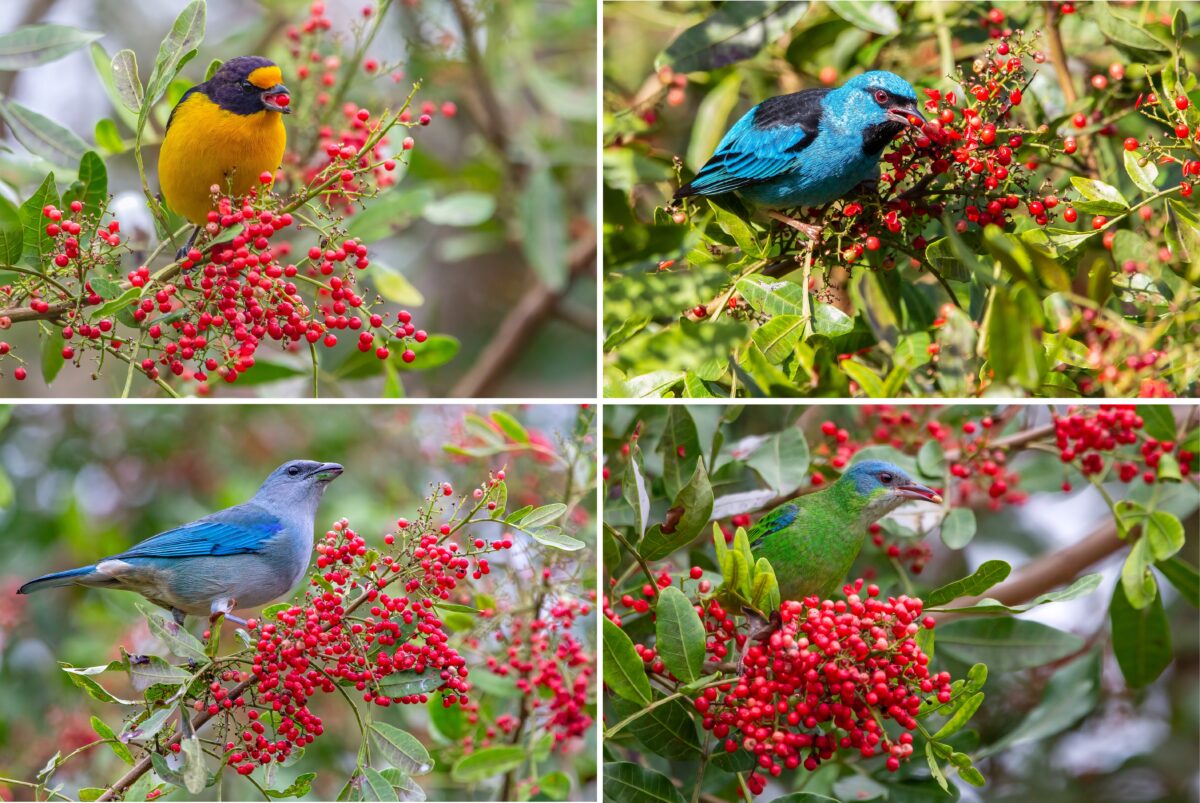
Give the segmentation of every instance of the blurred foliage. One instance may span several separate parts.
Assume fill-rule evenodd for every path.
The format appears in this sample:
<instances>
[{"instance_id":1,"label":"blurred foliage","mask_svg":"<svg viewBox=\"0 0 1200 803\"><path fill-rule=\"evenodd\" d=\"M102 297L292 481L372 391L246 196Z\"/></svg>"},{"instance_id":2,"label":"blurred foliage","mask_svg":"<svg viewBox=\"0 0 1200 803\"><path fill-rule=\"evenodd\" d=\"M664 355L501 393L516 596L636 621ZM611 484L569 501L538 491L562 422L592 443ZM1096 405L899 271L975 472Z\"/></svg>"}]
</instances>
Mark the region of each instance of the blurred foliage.
<instances>
[{"instance_id":1,"label":"blurred foliage","mask_svg":"<svg viewBox=\"0 0 1200 803\"><path fill-rule=\"evenodd\" d=\"M29 781L58 750L63 756L97 738L88 719L94 714L120 732L116 706L96 702L74 687L55 662L91 666L121 659L121 647L135 653L161 649L135 606L136 595L71 588L26 598L12 593L23 581L52 570L94 562L155 533L251 497L264 477L282 462L303 456L341 462L347 469L326 494L316 521L321 531L341 516L376 547L402 516L414 519L426 496L446 482L468 490L496 470L506 469L510 509L566 502L563 533L585 543L580 551L547 550L518 532L511 552L492 558L492 574L472 587L493 597L498 617L486 623L456 620L454 640L469 661L481 704L478 723L454 725L452 738L438 728L433 706L395 706L374 716L414 733L436 761L434 772L417 780L430 800L494 799L501 775L465 784L451 777L450 769L464 754L465 735L480 743L499 717L516 715L521 698L502 682L487 683L484 655L508 661L495 632L529 610L545 568L560 586L547 600L577 598L589 606L595 600L595 464L591 410L572 406L449 408L420 407L200 406L73 406L5 408L0 442L0 547L5 554L0 580L0 775ZM277 774L274 788L282 789L306 771L318 773L308 799L333 799L346 781L358 746L355 716L333 695L316 704L329 736L309 745L303 758ZM593 797L595 736L570 740L536 766L571 800ZM63 765L53 780L67 794L113 782L127 767L106 749L91 751ZM547 724L534 715L508 739L541 740ZM595 616L580 616L573 634L594 651ZM0 799L30 799L28 788L0 786ZM226 775L226 800L252 793ZM525 764L512 766L514 789L527 789ZM129 691L107 674L102 681L120 696ZM213 789L194 799L213 799Z\"/></svg>"},{"instance_id":2,"label":"blurred foliage","mask_svg":"<svg viewBox=\"0 0 1200 803\"><path fill-rule=\"evenodd\" d=\"M665 584L703 601L728 599L731 576L713 540L736 552L744 528L783 501L824 488L858 459L887 459L943 493L943 505L908 504L889 515L871 532L848 576L880 585L883 599L905 594L922 598L940 621L916 637L932 668L962 680L976 661L987 665L984 699L977 711L965 710L941 738L932 739L940 719L913 734L916 754L895 773L884 772L883 755L863 760L852 750L810 772L801 767L771 779L761 799L793 803L868 800L928 802L968 799L994 801L1189 800L1200 721L1197 562L1200 552L1196 466L1200 437L1195 407L1143 406L1112 409L1114 416L1136 413L1135 437L1102 450L1104 469L1085 477L1079 470L1083 449L1063 462L1055 420L1096 423L1100 408L991 405L924 406L612 405L605 408L603 442L605 489L603 544L605 614L621 626L605 629L605 800L654 791L656 800L733 799L755 768L752 755L702 731L691 699L737 663L734 642L723 665L708 662L690 687L662 641L684 615L660 609ZM658 673L644 689L656 705L632 705L621 672L621 641L634 661L626 677L652 678L630 641L652 647L673 674ZM972 758L987 784L975 791L936 747L949 792L943 791L927 763L925 743L940 740ZM974 599L1035 561L1044 559L1037 590L1007 607ZM1054 572L1054 555L1067 562L1070 549L1114 526L1126 535L1093 567L1071 563L1072 573ZM1135 509L1153 510L1165 526L1134 541L1128 514ZM1147 578L1154 594L1133 610L1124 589ZM1167 456L1140 462L1160 443L1171 444ZM1166 557L1157 563L1139 555L1148 545ZM945 609L966 606L975 612L942 619ZM1117 479L1121 466L1138 464L1129 481ZM811 732L779 717L776 728ZM952 762L968 772L972 762L963 754ZM685 698L670 704L672 690Z\"/></svg>"},{"instance_id":3,"label":"blurred foliage","mask_svg":"<svg viewBox=\"0 0 1200 803\"><path fill-rule=\"evenodd\" d=\"M1090 3L888 2L764 2L608 3L604 10L604 396L629 397L1010 395L1127 397L1193 395L1200 369L1197 353L1196 257L1200 244L1193 170L1200 170L1197 18L1185 2ZM925 115L959 137L948 144L915 130L892 144L895 196L884 181L857 204L836 202L823 213L787 210L791 217L825 227L809 273L796 234L728 199L671 204L672 193L706 162L725 132L751 107L769 97L816 87L835 87L865 70L891 70L916 86L919 104L941 91ZM1004 230L977 222L992 196L1021 201L1006 217ZM971 106L997 127L992 140L975 141L980 124L957 119ZM1054 41L1060 35L1072 68L1070 78L1055 73ZM992 159L1017 134L1020 142L999 164ZM967 160L979 157L981 170L960 176ZM1023 69L1033 75L1028 87L1014 86ZM1179 96L1191 99L1185 110L1166 101ZM936 155L955 169L928 168ZM1137 151L1122 150L1125 137L1137 139ZM1164 100L1152 107L1143 101L1154 92ZM957 93L954 110L945 106L948 91ZM986 101L967 89L983 84Z\"/></svg>"}]
</instances>

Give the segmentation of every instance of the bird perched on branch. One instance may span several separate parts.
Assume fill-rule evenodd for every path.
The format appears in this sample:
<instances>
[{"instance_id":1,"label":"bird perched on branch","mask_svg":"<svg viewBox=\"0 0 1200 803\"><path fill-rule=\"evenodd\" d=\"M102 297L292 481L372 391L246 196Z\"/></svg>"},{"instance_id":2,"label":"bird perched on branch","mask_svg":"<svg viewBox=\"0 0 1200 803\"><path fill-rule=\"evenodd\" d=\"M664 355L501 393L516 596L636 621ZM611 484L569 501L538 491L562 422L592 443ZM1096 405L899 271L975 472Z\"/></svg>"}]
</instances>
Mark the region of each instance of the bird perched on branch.
<instances>
[{"instance_id":1,"label":"bird perched on branch","mask_svg":"<svg viewBox=\"0 0 1200 803\"><path fill-rule=\"evenodd\" d=\"M205 615L214 620L220 614L243 625L245 621L229 614L236 608L257 607L292 593L305 575L313 548L315 514L327 485L344 471L342 465L297 459L282 465L267 478L251 500L146 539L125 552L102 559L95 564L40 577L21 586L17 594L70 585L133 591L171 612L177 623L182 624L186 615Z\"/></svg>"},{"instance_id":2,"label":"bird perched on branch","mask_svg":"<svg viewBox=\"0 0 1200 803\"><path fill-rule=\"evenodd\" d=\"M257 56L240 56L224 62L211 78L188 89L172 110L159 156L158 171L161 191L168 206L198 226L177 259L187 252L213 208L212 185L237 197L260 185L260 174L273 173L280 167L286 144L286 132L281 115L291 113L289 89L283 84L280 68L268 59Z\"/></svg>"},{"instance_id":3,"label":"bird perched on branch","mask_svg":"<svg viewBox=\"0 0 1200 803\"><path fill-rule=\"evenodd\" d=\"M690 182L676 190L675 201L691 196L717 196L733 192L750 203L771 210L823 205L844 196L859 184L878 179L881 150L906 126L925 121L918 109L914 88L902 78L888 71L871 71L855 77L836 89L816 88L767 99L749 110L723 137L713 155ZM781 214L771 215L788 223Z\"/></svg>"},{"instance_id":4,"label":"bird perched on branch","mask_svg":"<svg viewBox=\"0 0 1200 803\"><path fill-rule=\"evenodd\" d=\"M779 506L758 520L747 533L754 558L767 558L775 574L783 600L799 600L812 594L826 599L843 583L863 545L869 526L910 499L941 503L941 496L931 489L914 481L899 467L884 461L868 460L853 465L834 483L821 491L803 496Z\"/></svg>"}]
</instances>

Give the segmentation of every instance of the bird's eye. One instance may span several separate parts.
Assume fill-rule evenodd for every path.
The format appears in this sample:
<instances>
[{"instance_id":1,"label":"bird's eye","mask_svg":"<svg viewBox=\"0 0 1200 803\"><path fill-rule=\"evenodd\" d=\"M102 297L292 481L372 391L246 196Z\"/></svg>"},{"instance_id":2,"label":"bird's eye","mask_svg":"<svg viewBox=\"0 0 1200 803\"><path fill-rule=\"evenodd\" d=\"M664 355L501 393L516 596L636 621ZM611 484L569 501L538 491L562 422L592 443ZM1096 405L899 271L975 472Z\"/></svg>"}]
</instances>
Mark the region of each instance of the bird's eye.
<instances>
[{"instance_id":1,"label":"bird's eye","mask_svg":"<svg viewBox=\"0 0 1200 803\"><path fill-rule=\"evenodd\" d=\"M876 101L881 105L885 105L888 101L889 97L887 92L883 90L876 90L874 96Z\"/></svg>"},{"instance_id":2,"label":"bird's eye","mask_svg":"<svg viewBox=\"0 0 1200 803\"><path fill-rule=\"evenodd\" d=\"M892 474L887 472L883 472L879 476L880 481L884 484L890 484L894 478Z\"/></svg>"},{"instance_id":3,"label":"bird's eye","mask_svg":"<svg viewBox=\"0 0 1200 803\"><path fill-rule=\"evenodd\" d=\"M248 93L255 91L256 88L253 83L248 80L243 80L241 83L241 87L243 91Z\"/></svg>"},{"instance_id":4,"label":"bird's eye","mask_svg":"<svg viewBox=\"0 0 1200 803\"><path fill-rule=\"evenodd\" d=\"M297 476L300 472L300 468L297 466L290 466L287 472L290 476Z\"/></svg>"}]
</instances>

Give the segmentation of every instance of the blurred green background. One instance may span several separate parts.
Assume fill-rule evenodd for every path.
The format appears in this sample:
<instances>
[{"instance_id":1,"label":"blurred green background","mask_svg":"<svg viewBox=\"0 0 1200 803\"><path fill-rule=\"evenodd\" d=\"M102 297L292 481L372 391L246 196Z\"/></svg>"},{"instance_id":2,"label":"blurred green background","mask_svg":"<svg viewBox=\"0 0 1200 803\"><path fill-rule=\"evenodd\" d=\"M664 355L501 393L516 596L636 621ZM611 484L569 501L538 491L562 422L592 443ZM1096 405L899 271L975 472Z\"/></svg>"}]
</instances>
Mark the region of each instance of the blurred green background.
<instances>
[{"instance_id":1,"label":"blurred green background","mask_svg":"<svg viewBox=\"0 0 1200 803\"><path fill-rule=\"evenodd\" d=\"M573 487L584 496L563 525L567 533L589 544L579 552L548 551L521 536L511 553L495 556L490 578L472 587L495 595L500 609L522 605L521 590L534 587L530 574L553 562L561 594L594 600L594 453L591 410L568 404L519 407L183 405L25 405L4 410L0 446L0 674L0 775L30 781L56 750L66 753L96 739L88 720L93 713L120 732L121 707L98 702L73 686L55 662L91 667L120 659L119 649L152 651L156 643L136 608L133 594L69 588L27 597L13 593L22 582L46 572L87 564L163 530L249 498L275 466L301 456L342 463L347 471L329 487L317 516L318 534L341 516L367 541L378 546L400 516L413 517L432 483L450 482L464 493L506 465L510 509L562 501L567 469L560 461L524 449L476 458L446 451L447 444L480 449L478 426L465 417L503 408L548 452L574 460ZM344 701L328 697L313 704L326 723L326 736L308 747L303 759L282 773L318 772L311 799L333 799L352 771L359 735ZM379 717L417 735L438 762L436 773L418 778L431 799L459 799L482 792L451 783L446 751L459 748L431 731L425 706L395 706ZM54 777L68 795L85 786L103 786L120 775L125 766L103 745L64 765ZM572 795L586 795L594 767L594 734L543 764L578 779ZM484 727L516 701L490 698L479 718ZM479 650L460 647L477 674L492 640L482 638ZM103 682L119 696L129 697L128 678L105 674ZM576 624L581 638L592 645L596 619L589 615ZM250 787L227 779L227 800L254 792ZM27 789L13 788L17 800L29 799Z\"/></svg>"}]
</instances>

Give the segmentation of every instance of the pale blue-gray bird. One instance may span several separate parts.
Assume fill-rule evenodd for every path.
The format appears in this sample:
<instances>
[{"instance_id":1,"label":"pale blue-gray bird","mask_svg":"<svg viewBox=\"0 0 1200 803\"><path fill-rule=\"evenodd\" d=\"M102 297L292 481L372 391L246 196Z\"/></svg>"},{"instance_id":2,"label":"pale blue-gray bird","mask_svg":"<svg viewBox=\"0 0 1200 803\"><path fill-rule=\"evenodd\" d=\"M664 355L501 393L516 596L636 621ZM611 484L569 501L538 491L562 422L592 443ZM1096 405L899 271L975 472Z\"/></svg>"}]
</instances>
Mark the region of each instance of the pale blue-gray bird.
<instances>
[{"instance_id":1,"label":"pale blue-gray bird","mask_svg":"<svg viewBox=\"0 0 1200 803\"><path fill-rule=\"evenodd\" d=\"M41 589L77 585L133 591L170 612L181 625L186 615L207 616L214 620L218 614L243 625L245 621L229 614L236 608L254 608L291 594L305 575L313 551L315 514L326 487L344 470L340 464L298 460L284 463L267 478L251 500L146 539L125 552L105 558L92 565L40 577L23 585L16 593L27 594Z\"/></svg>"}]
</instances>

